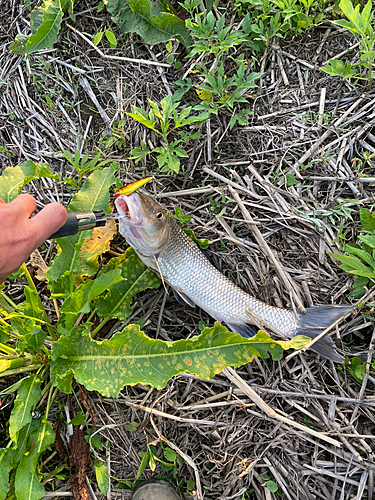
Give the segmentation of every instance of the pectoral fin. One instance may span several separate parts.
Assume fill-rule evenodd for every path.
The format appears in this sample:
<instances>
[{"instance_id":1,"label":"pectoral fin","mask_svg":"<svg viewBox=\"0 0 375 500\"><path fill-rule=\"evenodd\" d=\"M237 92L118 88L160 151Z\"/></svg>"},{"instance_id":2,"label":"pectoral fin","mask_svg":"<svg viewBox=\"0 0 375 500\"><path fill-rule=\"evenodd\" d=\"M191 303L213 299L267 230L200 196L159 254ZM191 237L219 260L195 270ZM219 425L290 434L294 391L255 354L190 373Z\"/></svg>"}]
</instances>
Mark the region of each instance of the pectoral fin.
<instances>
[{"instance_id":1,"label":"pectoral fin","mask_svg":"<svg viewBox=\"0 0 375 500\"><path fill-rule=\"evenodd\" d=\"M182 305L186 305L186 304L194 308L195 307L195 303L188 297L182 292L172 287L173 293L177 301Z\"/></svg>"}]
</instances>

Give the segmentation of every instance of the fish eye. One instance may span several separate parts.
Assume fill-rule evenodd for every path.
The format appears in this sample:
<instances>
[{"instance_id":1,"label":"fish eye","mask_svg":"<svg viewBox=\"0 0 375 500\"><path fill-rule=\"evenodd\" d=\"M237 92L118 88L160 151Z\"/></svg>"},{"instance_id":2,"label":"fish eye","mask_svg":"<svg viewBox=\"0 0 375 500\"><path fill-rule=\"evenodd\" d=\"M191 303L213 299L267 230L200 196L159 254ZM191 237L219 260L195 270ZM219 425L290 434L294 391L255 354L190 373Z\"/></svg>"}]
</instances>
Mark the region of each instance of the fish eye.
<instances>
[{"instance_id":1,"label":"fish eye","mask_svg":"<svg viewBox=\"0 0 375 500\"><path fill-rule=\"evenodd\" d=\"M164 216L162 212L158 212L156 215L156 216L159 220L163 219Z\"/></svg>"}]
</instances>

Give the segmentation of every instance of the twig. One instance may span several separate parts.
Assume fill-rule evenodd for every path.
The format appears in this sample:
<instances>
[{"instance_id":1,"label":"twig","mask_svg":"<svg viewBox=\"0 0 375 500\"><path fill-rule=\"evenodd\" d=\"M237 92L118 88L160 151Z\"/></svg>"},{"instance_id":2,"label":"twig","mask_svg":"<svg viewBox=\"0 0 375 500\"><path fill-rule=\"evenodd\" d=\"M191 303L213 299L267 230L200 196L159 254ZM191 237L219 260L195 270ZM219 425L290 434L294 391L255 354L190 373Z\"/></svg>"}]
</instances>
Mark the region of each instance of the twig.
<instances>
[{"instance_id":1,"label":"twig","mask_svg":"<svg viewBox=\"0 0 375 500\"><path fill-rule=\"evenodd\" d=\"M108 59L123 61L148 65L158 66L165 67L171 67L171 65L166 63L162 63L154 61L139 59L129 58L121 56L114 56L105 54L97 47L84 35L79 31L73 27L68 23L65 24L82 38L95 50L96 50L101 57Z\"/></svg>"},{"instance_id":2,"label":"twig","mask_svg":"<svg viewBox=\"0 0 375 500\"><path fill-rule=\"evenodd\" d=\"M318 432L299 423L289 419L279 414L266 404L250 386L237 374L233 368L227 367L221 372L233 383L261 409L265 412L267 416L274 418L289 426L294 427L317 438L325 441L339 448L342 446L340 442L325 435L325 434Z\"/></svg>"}]
</instances>

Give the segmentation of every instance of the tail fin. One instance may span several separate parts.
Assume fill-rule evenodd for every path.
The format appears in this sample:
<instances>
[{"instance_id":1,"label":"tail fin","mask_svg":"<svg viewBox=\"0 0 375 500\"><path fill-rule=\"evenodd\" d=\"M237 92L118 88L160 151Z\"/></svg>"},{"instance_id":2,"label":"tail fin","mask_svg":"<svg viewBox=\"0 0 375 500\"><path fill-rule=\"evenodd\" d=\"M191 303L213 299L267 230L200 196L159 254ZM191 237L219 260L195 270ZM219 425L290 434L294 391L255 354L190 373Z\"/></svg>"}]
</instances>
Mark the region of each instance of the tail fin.
<instances>
[{"instance_id":1,"label":"tail fin","mask_svg":"<svg viewBox=\"0 0 375 500\"><path fill-rule=\"evenodd\" d=\"M325 305L323 306L317 306L308 308L305 314L301 315L299 319L299 325L295 334L296 335L305 335L313 339L319 335L323 330L348 313L354 310L354 306L330 305ZM314 343L311 350L337 363L343 363L344 361L342 357L336 352L333 340L330 337L326 336Z\"/></svg>"}]
</instances>

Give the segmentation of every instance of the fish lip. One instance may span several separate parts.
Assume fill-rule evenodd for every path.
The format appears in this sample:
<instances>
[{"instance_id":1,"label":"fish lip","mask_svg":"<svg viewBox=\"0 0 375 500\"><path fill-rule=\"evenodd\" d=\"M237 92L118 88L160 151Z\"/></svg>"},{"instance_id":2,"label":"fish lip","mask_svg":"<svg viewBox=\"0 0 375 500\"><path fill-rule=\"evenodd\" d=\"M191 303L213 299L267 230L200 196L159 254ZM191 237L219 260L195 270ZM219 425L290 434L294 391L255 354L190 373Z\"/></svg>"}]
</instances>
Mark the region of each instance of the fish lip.
<instances>
[{"instance_id":1,"label":"fish lip","mask_svg":"<svg viewBox=\"0 0 375 500\"><path fill-rule=\"evenodd\" d=\"M121 219L121 222L130 224L134 226L138 226L142 225L143 219L142 213L140 209L140 204L136 203L138 195L135 192L130 195L121 195L117 197L115 201L115 205L120 215L125 215L125 218Z\"/></svg>"}]
</instances>

